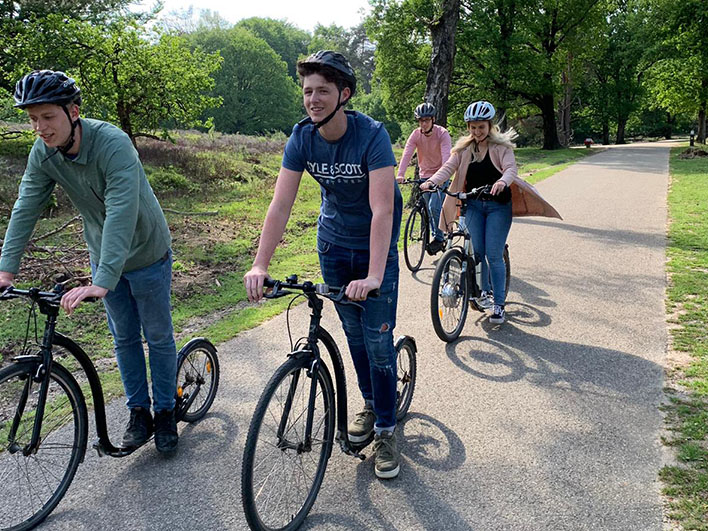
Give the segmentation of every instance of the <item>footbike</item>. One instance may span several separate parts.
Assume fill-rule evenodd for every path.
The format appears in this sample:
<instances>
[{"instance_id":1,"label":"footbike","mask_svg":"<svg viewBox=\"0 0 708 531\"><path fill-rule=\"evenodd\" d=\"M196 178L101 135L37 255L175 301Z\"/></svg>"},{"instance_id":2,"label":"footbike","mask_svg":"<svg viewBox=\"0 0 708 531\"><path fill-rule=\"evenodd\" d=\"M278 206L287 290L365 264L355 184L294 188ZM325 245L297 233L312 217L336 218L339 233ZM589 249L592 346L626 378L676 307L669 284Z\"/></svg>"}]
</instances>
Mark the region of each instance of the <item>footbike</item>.
<instances>
[{"instance_id":1,"label":"footbike","mask_svg":"<svg viewBox=\"0 0 708 531\"><path fill-rule=\"evenodd\" d=\"M419 270L423 260L425 252L434 240L431 236L430 224L431 214L428 204L425 198L425 193L436 193L437 189L429 191L423 191L419 189L420 184L427 180L421 179L413 179L399 183L402 185L413 185L411 193L414 194L415 202L405 224L403 248L406 265L411 272L415 272Z\"/></svg>"},{"instance_id":2,"label":"footbike","mask_svg":"<svg viewBox=\"0 0 708 531\"><path fill-rule=\"evenodd\" d=\"M10 287L0 294L0 302L21 297L31 300L23 349L16 355L3 353L4 359L11 362L0 370L0 530L30 530L44 520L55 508L67 491L81 462L85 456L88 434L88 414L86 400L82 390L69 367L78 367L91 391L98 439L93 445L100 456L125 457L138 449L116 447L109 440L103 391L97 370L84 350L68 337L56 331L61 298L64 293L63 285L58 283L52 291L44 292L37 288L23 290ZM205 338L194 338L178 352L176 415L178 421L194 422L203 417L213 403L219 383L219 363L215 347ZM36 309L46 317L42 339L38 339ZM35 341L31 341L31 325L33 321Z\"/></svg>"},{"instance_id":3,"label":"footbike","mask_svg":"<svg viewBox=\"0 0 708 531\"><path fill-rule=\"evenodd\" d=\"M460 223L455 229L448 232L446 250L437 263L432 282L430 305L432 322L436 333L441 340L451 342L458 338L464 326L470 302L479 312L484 312L485 308L480 306L477 301L481 294L481 261L485 257L476 257L471 242L470 235L465 223ZM464 205L467 200L478 198L492 190L490 185L473 189L469 192L460 192L454 193L443 189L444 194L457 198ZM511 274L508 244L504 247L503 256L506 272L505 280L507 293L509 286Z\"/></svg>"},{"instance_id":4,"label":"footbike","mask_svg":"<svg viewBox=\"0 0 708 531\"><path fill-rule=\"evenodd\" d=\"M311 311L308 335L295 342L284 363L274 373L259 399L247 434L241 474L242 500L246 518L252 530L295 530L302 524L315 501L321 485L334 442L337 441L345 454L365 459L361 451L374 437L356 445L348 439L347 399L344 364L339 350L331 335L320 325L324 298L339 304L358 304L345 297L345 287L336 287L308 282L298 283L295 275L284 281L267 281L265 286L273 289L266 297L276 298L295 293L306 298ZM403 419L409 408L415 387L416 373L416 345L413 337L401 336L394 342L397 353L397 420Z\"/></svg>"}]
</instances>

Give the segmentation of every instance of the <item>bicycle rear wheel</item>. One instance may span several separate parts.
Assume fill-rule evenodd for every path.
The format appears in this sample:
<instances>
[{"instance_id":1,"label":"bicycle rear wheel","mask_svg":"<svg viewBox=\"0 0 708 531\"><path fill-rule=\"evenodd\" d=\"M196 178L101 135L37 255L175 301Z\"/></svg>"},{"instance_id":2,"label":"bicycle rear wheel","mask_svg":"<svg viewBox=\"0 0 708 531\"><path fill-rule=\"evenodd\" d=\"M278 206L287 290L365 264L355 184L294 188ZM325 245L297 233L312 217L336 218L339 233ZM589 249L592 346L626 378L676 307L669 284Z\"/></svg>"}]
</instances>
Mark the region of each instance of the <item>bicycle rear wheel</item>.
<instances>
[{"instance_id":1,"label":"bicycle rear wheel","mask_svg":"<svg viewBox=\"0 0 708 531\"><path fill-rule=\"evenodd\" d=\"M401 421L406 415L411 403L415 387L417 370L416 351L416 347L414 341L409 337L405 337L396 345L397 355L397 399L396 420Z\"/></svg>"},{"instance_id":2,"label":"bicycle rear wheel","mask_svg":"<svg viewBox=\"0 0 708 531\"><path fill-rule=\"evenodd\" d=\"M314 359L307 357L297 358L291 357L277 370L262 393L250 424L245 447L242 468L242 500L247 521L252 530L295 530L301 525L315 501L324 476L334 439L335 417L334 390L329 372L322 362L314 373L309 369ZM306 425L310 415L312 420L311 439L306 441Z\"/></svg>"},{"instance_id":3,"label":"bicycle rear wheel","mask_svg":"<svg viewBox=\"0 0 708 531\"><path fill-rule=\"evenodd\" d=\"M40 382L33 380L39 365L38 361L17 362L0 371L0 516L0 528L4 530L29 530L42 522L54 509L65 494L85 453L88 429L87 409L80 388L71 374L54 360L51 367L49 388L43 414L39 447L27 456L23 451L31 439L37 410Z\"/></svg>"},{"instance_id":4,"label":"bicycle rear wheel","mask_svg":"<svg viewBox=\"0 0 708 531\"><path fill-rule=\"evenodd\" d=\"M177 373L177 388L178 420L183 420L187 422L194 422L202 418L211 406L215 398L218 388L220 372L219 362L215 348L209 341L201 339L188 343L185 349L179 353ZM188 403L188 408L184 410Z\"/></svg>"},{"instance_id":5,"label":"bicycle rear wheel","mask_svg":"<svg viewBox=\"0 0 708 531\"><path fill-rule=\"evenodd\" d=\"M423 205L417 204L411 212L407 220L404 233L404 256L407 267L410 271L415 272L420 268L429 239L429 228L427 214Z\"/></svg>"},{"instance_id":6,"label":"bicycle rear wheel","mask_svg":"<svg viewBox=\"0 0 708 531\"><path fill-rule=\"evenodd\" d=\"M459 249L454 248L447 251L439 261L434 274L431 290L431 317L435 331L439 338L447 342L455 341L460 334L464 326L468 309L468 295L469 289L466 272L463 271L464 255Z\"/></svg>"}]
</instances>

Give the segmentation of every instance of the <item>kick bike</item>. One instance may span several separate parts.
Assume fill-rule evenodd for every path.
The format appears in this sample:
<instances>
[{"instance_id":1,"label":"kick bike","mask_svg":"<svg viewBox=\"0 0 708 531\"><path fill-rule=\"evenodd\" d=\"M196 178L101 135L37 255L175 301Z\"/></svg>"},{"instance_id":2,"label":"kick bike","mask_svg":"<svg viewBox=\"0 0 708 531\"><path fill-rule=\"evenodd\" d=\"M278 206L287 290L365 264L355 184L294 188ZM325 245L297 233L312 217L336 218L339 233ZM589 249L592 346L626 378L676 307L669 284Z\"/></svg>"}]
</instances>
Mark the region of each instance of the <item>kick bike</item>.
<instances>
[{"instance_id":1,"label":"kick bike","mask_svg":"<svg viewBox=\"0 0 708 531\"><path fill-rule=\"evenodd\" d=\"M44 520L55 508L67 491L81 462L85 456L88 434L88 412L84 394L69 368L78 365L88 383L92 396L98 440L93 445L100 456L125 457L138 449L115 447L109 439L103 391L97 370L84 350L68 337L55 330L64 288L58 283L52 291L44 292L36 288L25 290L10 287L0 294L0 302L21 297L31 300L24 345L19 355L2 355L11 362L0 370L0 529L16 531L32 529ZM205 338L194 338L178 352L177 372L176 421L194 422L202 418L213 403L218 387L220 371L216 348ZM37 338L37 310L46 317L42 341ZM30 327L34 319L35 342L30 341Z\"/></svg>"},{"instance_id":2,"label":"kick bike","mask_svg":"<svg viewBox=\"0 0 708 531\"><path fill-rule=\"evenodd\" d=\"M273 289L266 297L277 298L296 293L296 297L305 297L311 310L308 336L299 339L294 345L290 337L291 349L286 361L274 373L261 395L250 424L246 440L241 476L242 500L247 522L252 530L295 530L302 524L315 501L321 485L334 442L338 442L343 453L365 460L361 450L373 440L373 433L368 440L355 444L348 439L347 399L344 364L339 350L332 336L320 325L324 298L339 304L360 305L346 298L344 288L306 282L299 284L295 275L284 281L267 280L265 286ZM410 406L416 382L416 345L413 337L401 336L395 342L397 357L397 399L396 420L403 420Z\"/></svg>"},{"instance_id":3,"label":"kick bike","mask_svg":"<svg viewBox=\"0 0 708 531\"><path fill-rule=\"evenodd\" d=\"M438 261L434 274L431 289L430 309L434 330L441 340L451 342L458 338L464 326L470 303L480 312L484 312L486 308L480 306L477 301L481 294L481 259L476 258L466 224L462 223L446 234L447 240L446 251ZM486 185L467 192L452 192L442 190L445 194L456 198L465 204L467 200L477 198L490 191L492 186ZM507 294L510 282L511 274L508 244L506 244L503 253L505 268L505 281Z\"/></svg>"}]
</instances>

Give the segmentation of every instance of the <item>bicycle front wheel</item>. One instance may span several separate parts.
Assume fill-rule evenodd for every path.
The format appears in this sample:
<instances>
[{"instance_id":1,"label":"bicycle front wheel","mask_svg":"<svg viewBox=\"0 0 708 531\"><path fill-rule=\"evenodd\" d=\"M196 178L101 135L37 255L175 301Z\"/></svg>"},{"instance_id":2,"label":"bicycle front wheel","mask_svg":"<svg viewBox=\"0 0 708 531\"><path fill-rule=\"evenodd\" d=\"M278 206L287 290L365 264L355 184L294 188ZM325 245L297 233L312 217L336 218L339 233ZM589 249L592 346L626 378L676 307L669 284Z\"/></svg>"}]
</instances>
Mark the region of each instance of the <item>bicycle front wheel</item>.
<instances>
[{"instance_id":1,"label":"bicycle front wheel","mask_svg":"<svg viewBox=\"0 0 708 531\"><path fill-rule=\"evenodd\" d=\"M51 367L49 386L41 424L40 440L37 448L31 451L25 451L31 440L38 406L38 398L41 382L34 379L38 366L36 361L14 363L0 371L0 516L0 528L4 530L29 530L42 522L53 510L65 494L85 453L88 429L87 410L83 396L75 380L69 372L55 361Z\"/></svg>"},{"instance_id":2,"label":"bicycle front wheel","mask_svg":"<svg viewBox=\"0 0 708 531\"><path fill-rule=\"evenodd\" d=\"M404 233L404 256L406 264L409 270L413 272L418 271L422 263L424 255L429 238L429 230L427 214L423 205L418 204L412 210L407 220Z\"/></svg>"},{"instance_id":3,"label":"bicycle front wheel","mask_svg":"<svg viewBox=\"0 0 708 531\"><path fill-rule=\"evenodd\" d=\"M183 420L187 422L194 422L202 418L211 406L215 398L218 388L220 372L219 362L215 347L207 340L196 340L187 344L185 349L179 353L177 375L177 400L179 416L178 420Z\"/></svg>"},{"instance_id":4,"label":"bicycle front wheel","mask_svg":"<svg viewBox=\"0 0 708 531\"><path fill-rule=\"evenodd\" d=\"M242 465L242 500L246 518L252 530L295 530L301 525L315 501L324 476L334 439L335 417L334 389L329 371L322 362L314 372L310 370L313 358L293 358L284 363L272 377L261 395L249 427Z\"/></svg>"},{"instance_id":5,"label":"bicycle front wheel","mask_svg":"<svg viewBox=\"0 0 708 531\"><path fill-rule=\"evenodd\" d=\"M397 356L397 399L396 420L401 421L406 415L411 403L415 386L417 370L416 351L416 347L414 342L410 337L406 337L396 346Z\"/></svg>"},{"instance_id":6,"label":"bicycle front wheel","mask_svg":"<svg viewBox=\"0 0 708 531\"><path fill-rule=\"evenodd\" d=\"M435 331L439 338L448 343L458 338L464 326L468 309L469 286L467 280L467 273L463 271L464 255L459 249L453 248L444 253L438 264L434 274L431 290L431 317Z\"/></svg>"}]
</instances>

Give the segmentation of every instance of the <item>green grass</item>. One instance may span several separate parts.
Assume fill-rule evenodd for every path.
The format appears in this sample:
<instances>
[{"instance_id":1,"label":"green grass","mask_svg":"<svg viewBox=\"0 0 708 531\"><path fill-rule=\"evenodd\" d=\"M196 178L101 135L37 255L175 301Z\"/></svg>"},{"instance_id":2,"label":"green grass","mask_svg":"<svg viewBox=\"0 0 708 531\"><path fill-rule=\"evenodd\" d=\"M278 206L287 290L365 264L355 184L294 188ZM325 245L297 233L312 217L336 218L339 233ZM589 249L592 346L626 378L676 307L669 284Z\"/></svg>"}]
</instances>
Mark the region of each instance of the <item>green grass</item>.
<instances>
[{"instance_id":1,"label":"green grass","mask_svg":"<svg viewBox=\"0 0 708 531\"><path fill-rule=\"evenodd\" d=\"M589 155L598 153L599 149L574 149L568 148L551 151L544 150L537 148L526 147L517 149L515 151L519 174L522 178L531 184L535 184L568 167L579 160Z\"/></svg>"},{"instance_id":2,"label":"green grass","mask_svg":"<svg viewBox=\"0 0 708 531\"><path fill-rule=\"evenodd\" d=\"M669 501L669 517L686 529L708 531L708 160L704 158L682 160L677 157L686 147L672 149L670 162L671 174L671 186L668 199L670 221L667 253L669 280L666 306L671 329L672 348L676 351L689 353L691 361L688 365L673 368L670 374L669 404L665 409L667 427L671 435L664 442L674 448L678 465L664 467L660 476L664 483L664 491Z\"/></svg>"}]
</instances>

